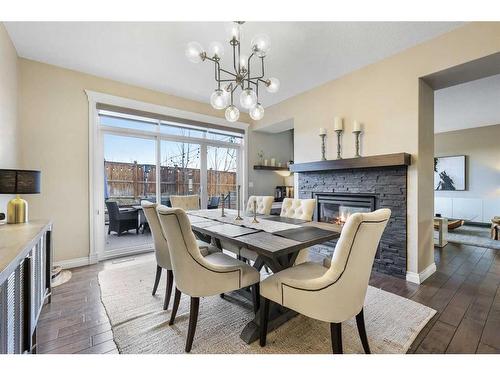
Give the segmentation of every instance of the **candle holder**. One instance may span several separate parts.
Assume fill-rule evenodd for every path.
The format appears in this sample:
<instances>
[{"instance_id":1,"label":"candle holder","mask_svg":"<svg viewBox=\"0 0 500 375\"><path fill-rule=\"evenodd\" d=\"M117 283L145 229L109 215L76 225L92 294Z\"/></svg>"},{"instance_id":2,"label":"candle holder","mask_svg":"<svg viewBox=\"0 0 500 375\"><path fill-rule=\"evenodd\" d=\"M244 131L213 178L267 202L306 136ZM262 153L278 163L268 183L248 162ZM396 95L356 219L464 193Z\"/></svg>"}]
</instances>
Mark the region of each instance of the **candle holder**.
<instances>
[{"instance_id":1,"label":"candle holder","mask_svg":"<svg viewBox=\"0 0 500 375\"><path fill-rule=\"evenodd\" d=\"M341 154L341 136L343 132L343 130L341 129L337 130L335 130L335 131L337 135L337 159L342 159Z\"/></svg>"},{"instance_id":2,"label":"candle holder","mask_svg":"<svg viewBox=\"0 0 500 375\"><path fill-rule=\"evenodd\" d=\"M226 217L225 212L225 202L224 195L225 194L221 193L221 217Z\"/></svg>"},{"instance_id":3,"label":"candle holder","mask_svg":"<svg viewBox=\"0 0 500 375\"><path fill-rule=\"evenodd\" d=\"M240 195L241 185L238 185L237 190L237 217L233 220L238 221L242 221L243 219L240 215L240 208L241 210L240 203L241 199Z\"/></svg>"},{"instance_id":4,"label":"candle holder","mask_svg":"<svg viewBox=\"0 0 500 375\"><path fill-rule=\"evenodd\" d=\"M360 130L358 131L353 131L353 133L355 136L355 157L361 157L360 152L360 136L361 132Z\"/></svg>"},{"instance_id":5,"label":"candle holder","mask_svg":"<svg viewBox=\"0 0 500 375\"><path fill-rule=\"evenodd\" d=\"M326 151L325 142L326 134L320 134L321 140L321 160L326 160Z\"/></svg>"},{"instance_id":6,"label":"candle holder","mask_svg":"<svg viewBox=\"0 0 500 375\"><path fill-rule=\"evenodd\" d=\"M259 223L259 221L257 219L257 203L256 198L253 202L253 212L254 214L252 223Z\"/></svg>"}]
</instances>

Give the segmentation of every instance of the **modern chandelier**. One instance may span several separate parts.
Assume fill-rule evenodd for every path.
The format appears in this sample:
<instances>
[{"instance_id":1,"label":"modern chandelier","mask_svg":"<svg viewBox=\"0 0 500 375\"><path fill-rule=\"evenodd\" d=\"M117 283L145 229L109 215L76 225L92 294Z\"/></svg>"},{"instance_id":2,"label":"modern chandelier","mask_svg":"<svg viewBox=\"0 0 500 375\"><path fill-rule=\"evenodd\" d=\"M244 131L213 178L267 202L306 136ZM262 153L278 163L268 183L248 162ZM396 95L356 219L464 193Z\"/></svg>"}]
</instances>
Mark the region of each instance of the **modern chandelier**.
<instances>
[{"instance_id":1,"label":"modern chandelier","mask_svg":"<svg viewBox=\"0 0 500 375\"><path fill-rule=\"evenodd\" d=\"M241 88L240 99L241 107L249 110L250 117L254 120L261 120L264 115L264 108L259 100L259 83L264 85L268 92L275 93L279 90L280 83L277 78L265 78L264 59L269 51L271 43L269 37L264 34L257 34L251 41L251 53L248 57L240 53L241 41L241 26L244 21L235 21L231 26L229 43L232 49L233 67L228 69L221 68L220 61L224 54L224 49L222 44L218 42L211 42L207 53L199 42L188 42L185 53L190 62L197 63L207 60L212 61L215 66L215 80L218 86L211 95L210 102L213 108L220 110L225 109L225 116L228 121L234 122L239 119L240 111L233 103L233 98L237 89ZM253 56L260 59L260 74L253 76L251 72L251 64Z\"/></svg>"}]
</instances>

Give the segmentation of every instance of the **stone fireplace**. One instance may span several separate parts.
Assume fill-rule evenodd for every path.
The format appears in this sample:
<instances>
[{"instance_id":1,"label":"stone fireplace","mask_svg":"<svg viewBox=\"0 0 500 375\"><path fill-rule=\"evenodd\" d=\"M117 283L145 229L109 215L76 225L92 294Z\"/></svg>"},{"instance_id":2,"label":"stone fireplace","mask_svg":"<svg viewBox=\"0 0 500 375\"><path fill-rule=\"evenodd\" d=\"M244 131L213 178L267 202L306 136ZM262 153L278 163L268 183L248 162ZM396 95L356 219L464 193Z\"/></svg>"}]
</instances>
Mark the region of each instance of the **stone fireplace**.
<instances>
[{"instance_id":1,"label":"stone fireplace","mask_svg":"<svg viewBox=\"0 0 500 375\"><path fill-rule=\"evenodd\" d=\"M314 220L331 222L344 216L344 221L349 214L356 212L368 212L381 208L390 208L392 212L391 218L381 239L379 247L374 264L374 269L380 272L403 278L406 276L407 247L407 165L397 165L395 166L314 171L300 171L298 178L298 192L299 198L315 198L317 202ZM320 247L320 251L329 255L333 252L335 242L329 242Z\"/></svg>"}]
</instances>

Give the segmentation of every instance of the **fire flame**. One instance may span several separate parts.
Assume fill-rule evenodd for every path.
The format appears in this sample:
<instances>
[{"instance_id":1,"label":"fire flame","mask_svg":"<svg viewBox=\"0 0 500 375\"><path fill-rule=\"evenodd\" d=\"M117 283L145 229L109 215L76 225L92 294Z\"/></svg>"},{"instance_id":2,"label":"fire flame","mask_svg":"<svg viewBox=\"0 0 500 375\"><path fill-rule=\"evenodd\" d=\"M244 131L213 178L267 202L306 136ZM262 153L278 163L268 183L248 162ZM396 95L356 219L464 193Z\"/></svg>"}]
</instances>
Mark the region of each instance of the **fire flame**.
<instances>
[{"instance_id":1,"label":"fire flame","mask_svg":"<svg viewBox=\"0 0 500 375\"><path fill-rule=\"evenodd\" d=\"M335 224L339 225L343 225L346 221L347 220L349 215L345 215L343 211L338 218L337 216L337 218L334 221Z\"/></svg>"}]
</instances>

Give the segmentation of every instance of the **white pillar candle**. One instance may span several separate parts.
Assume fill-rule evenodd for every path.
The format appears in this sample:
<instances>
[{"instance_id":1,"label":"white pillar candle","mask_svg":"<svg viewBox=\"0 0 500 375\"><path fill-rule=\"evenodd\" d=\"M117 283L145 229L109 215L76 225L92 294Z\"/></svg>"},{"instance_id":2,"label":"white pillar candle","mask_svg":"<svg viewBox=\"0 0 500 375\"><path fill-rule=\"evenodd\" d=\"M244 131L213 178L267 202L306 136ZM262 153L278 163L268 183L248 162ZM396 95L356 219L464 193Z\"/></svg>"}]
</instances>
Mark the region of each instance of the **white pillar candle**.
<instances>
[{"instance_id":1,"label":"white pillar candle","mask_svg":"<svg viewBox=\"0 0 500 375\"><path fill-rule=\"evenodd\" d=\"M334 120L334 131L343 130L343 119L339 117L335 117Z\"/></svg>"},{"instance_id":2,"label":"white pillar candle","mask_svg":"<svg viewBox=\"0 0 500 375\"><path fill-rule=\"evenodd\" d=\"M320 128L319 131L319 135L326 135L327 131L325 128Z\"/></svg>"},{"instance_id":3,"label":"white pillar candle","mask_svg":"<svg viewBox=\"0 0 500 375\"><path fill-rule=\"evenodd\" d=\"M359 122L355 120L353 123L353 130L354 132L361 131L361 126L360 122Z\"/></svg>"}]
</instances>

